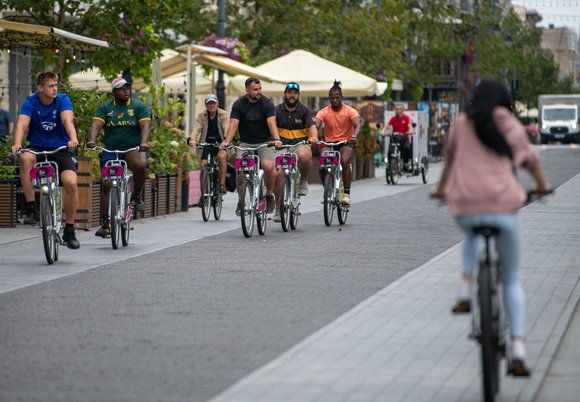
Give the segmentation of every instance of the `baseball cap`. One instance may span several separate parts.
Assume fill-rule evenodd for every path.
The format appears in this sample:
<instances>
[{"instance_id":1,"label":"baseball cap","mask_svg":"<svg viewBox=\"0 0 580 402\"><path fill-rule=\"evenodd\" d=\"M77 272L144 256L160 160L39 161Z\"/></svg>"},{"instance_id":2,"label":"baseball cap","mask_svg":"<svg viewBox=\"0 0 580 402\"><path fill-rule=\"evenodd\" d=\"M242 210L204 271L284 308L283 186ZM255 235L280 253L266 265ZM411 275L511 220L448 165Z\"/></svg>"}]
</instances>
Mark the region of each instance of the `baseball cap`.
<instances>
[{"instance_id":1,"label":"baseball cap","mask_svg":"<svg viewBox=\"0 0 580 402\"><path fill-rule=\"evenodd\" d=\"M119 76L113 80L111 84L112 90L122 88L123 86L128 84L131 85L126 79L121 76Z\"/></svg>"},{"instance_id":2,"label":"baseball cap","mask_svg":"<svg viewBox=\"0 0 580 402\"><path fill-rule=\"evenodd\" d=\"M288 91L293 89L299 92L300 92L300 88L298 83L292 82L290 82L286 84L285 90L284 92Z\"/></svg>"},{"instance_id":3,"label":"baseball cap","mask_svg":"<svg viewBox=\"0 0 580 402\"><path fill-rule=\"evenodd\" d=\"M214 94L209 94L205 96L205 103L211 102L215 102L218 103L218 99L216 95Z\"/></svg>"}]
</instances>

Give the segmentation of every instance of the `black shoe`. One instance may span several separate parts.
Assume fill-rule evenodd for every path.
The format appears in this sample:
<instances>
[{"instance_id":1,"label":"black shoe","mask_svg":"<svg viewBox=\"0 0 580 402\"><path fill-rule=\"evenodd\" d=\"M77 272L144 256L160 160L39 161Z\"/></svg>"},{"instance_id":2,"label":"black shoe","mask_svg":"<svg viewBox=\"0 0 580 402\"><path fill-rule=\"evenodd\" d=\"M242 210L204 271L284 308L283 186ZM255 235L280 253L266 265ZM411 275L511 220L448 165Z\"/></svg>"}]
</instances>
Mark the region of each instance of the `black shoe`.
<instances>
[{"instance_id":1,"label":"black shoe","mask_svg":"<svg viewBox=\"0 0 580 402\"><path fill-rule=\"evenodd\" d=\"M145 206L140 196L136 196L131 198L131 205L134 209L135 210L139 212L144 212L145 210Z\"/></svg>"},{"instance_id":2,"label":"black shoe","mask_svg":"<svg viewBox=\"0 0 580 402\"><path fill-rule=\"evenodd\" d=\"M103 238L110 238L111 236L111 232L110 227L108 223L105 224L104 224L95 232L95 236Z\"/></svg>"},{"instance_id":3,"label":"black shoe","mask_svg":"<svg viewBox=\"0 0 580 402\"><path fill-rule=\"evenodd\" d=\"M23 224L27 225L31 225L39 221L39 214L37 210L36 209L35 205L26 205L24 213Z\"/></svg>"},{"instance_id":4,"label":"black shoe","mask_svg":"<svg viewBox=\"0 0 580 402\"><path fill-rule=\"evenodd\" d=\"M275 199L274 195L267 195L266 197L267 205L266 212L269 213L273 213L275 210Z\"/></svg>"},{"instance_id":5,"label":"black shoe","mask_svg":"<svg viewBox=\"0 0 580 402\"><path fill-rule=\"evenodd\" d=\"M201 195L203 196L200 196L199 201L198 199L197 205L199 208L203 208L205 203L205 196Z\"/></svg>"},{"instance_id":6,"label":"black shoe","mask_svg":"<svg viewBox=\"0 0 580 402\"><path fill-rule=\"evenodd\" d=\"M471 311L471 302L468 298L464 300L458 300L454 306L452 308L452 313L457 314L461 314L470 313Z\"/></svg>"},{"instance_id":7,"label":"black shoe","mask_svg":"<svg viewBox=\"0 0 580 402\"><path fill-rule=\"evenodd\" d=\"M223 186L222 185L219 189L219 193L222 195L225 195L227 192L226 188Z\"/></svg>"},{"instance_id":8,"label":"black shoe","mask_svg":"<svg viewBox=\"0 0 580 402\"><path fill-rule=\"evenodd\" d=\"M238 201L235 213L237 216L241 216L241 205Z\"/></svg>"},{"instance_id":9,"label":"black shoe","mask_svg":"<svg viewBox=\"0 0 580 402\"><path fill-rule=\"evenodd\" d=\"M75 228L69 228L65 227L63 237L62 239L63 241L69 249L78 249L80 246L80 244L76 238L75 232Z\"/></svg>"},{"instance_id":10,"label":"black shoe","mask_svg":"<svg viewBox=\"0 0 580 402\"><path fill-rule=\"evenodd\" d=\"M511 362L508 365L508 374L512 375L515 377L528 377L531 375L531 371L529 369L526 365L523 359L517 358L512 358Z\"/></svg>"}]
</instances>

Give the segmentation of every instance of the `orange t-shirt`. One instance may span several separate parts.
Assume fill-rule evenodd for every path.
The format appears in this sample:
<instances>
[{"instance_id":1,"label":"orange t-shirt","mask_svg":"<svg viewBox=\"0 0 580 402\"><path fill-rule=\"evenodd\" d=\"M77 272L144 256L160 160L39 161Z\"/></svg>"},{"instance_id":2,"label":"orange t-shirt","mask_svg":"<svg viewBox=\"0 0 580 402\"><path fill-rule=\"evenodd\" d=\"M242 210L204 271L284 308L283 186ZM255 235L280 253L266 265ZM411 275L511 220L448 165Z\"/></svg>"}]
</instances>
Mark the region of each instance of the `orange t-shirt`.
<instances>
[{"instance_id":1,"label":"orange t-shirt","mask_svg":"<svg viewBox=\"0 0 580 402\"><path fill-rule=\"evenodd\" d=\"M359 117L357 110L345 104L344 103L338 112L335 112L330 105L326 106L317 113L316 118L320 120L324 123L323 136L325 141L330 142L335 142L350 139L354 132L354 127L352 121L352 119Z\"/></svg>"}]
</instances>

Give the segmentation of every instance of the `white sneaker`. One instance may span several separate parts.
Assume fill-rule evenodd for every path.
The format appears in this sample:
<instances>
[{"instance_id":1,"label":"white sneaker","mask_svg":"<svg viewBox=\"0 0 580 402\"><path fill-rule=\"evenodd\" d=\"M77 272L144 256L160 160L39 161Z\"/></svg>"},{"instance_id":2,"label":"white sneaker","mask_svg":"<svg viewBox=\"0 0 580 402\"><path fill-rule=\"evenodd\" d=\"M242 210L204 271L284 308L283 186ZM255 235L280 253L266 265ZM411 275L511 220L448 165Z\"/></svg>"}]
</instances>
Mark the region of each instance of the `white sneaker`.
<instances>
[{"instance_id":1,"label":"white sneaker","mask_svg":"<svg viewBox=\"0 0 580 402\"><path fill-rule=\"evenodd\" d=\"M344 194L341 203L346 206L350 206L351 201L350 199L350 195L348 194Z\"/></svg>"},{"instance_id":2,"label":"white sneaker","mask_svg":"<svg viewBox=\"0 0 580 402\"><path fill-rule=\"evenodd\" d=\"M272 218L274 222L281 222L282 219L281 218L280 210L277 207L276 209L273 218Z\"/></svg>"},{"instance_id":3,"label":"white sneaker","mask_svg":"<svg viewBox=\"0 0 580 402\"><path fill-rule=\"evenodd\" d=\"M305 196L307 195L309 190L308 187L308 182L305 180L301 180L300 183L299 195L301 196Z\"/></svg>"}]
</instances>

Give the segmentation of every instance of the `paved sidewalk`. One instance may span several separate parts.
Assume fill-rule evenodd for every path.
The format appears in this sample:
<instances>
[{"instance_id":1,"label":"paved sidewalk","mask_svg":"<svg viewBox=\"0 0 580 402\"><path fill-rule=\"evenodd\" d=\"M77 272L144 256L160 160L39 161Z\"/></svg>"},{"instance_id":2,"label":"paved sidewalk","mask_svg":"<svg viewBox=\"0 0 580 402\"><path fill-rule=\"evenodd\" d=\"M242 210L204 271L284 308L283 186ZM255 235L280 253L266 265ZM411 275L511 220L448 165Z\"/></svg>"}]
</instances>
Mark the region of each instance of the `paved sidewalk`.
<instances>
[{"instance_id":1,"label":"paved sidewalk","mask_svg":"<svg viewBox=\"0 0 580 402\"><path fill-rule=\"evenodd\" d=\"M274 360L214 398L214 402L245 401L481 401L478 346L467 339L470 318L452 316L449 311L451 299L455 292L460 270L460 243L395 282ZM522 274L527 302L527 341L528 361L534 373L529 380L502 376L500 401L533 401L545 380L547 385L537 399L547 401L577 401L580 390L576 374L580 353L576 342L561 344L571 355L556 357L558 347L573 316L580 294L580 247L580 205L580 174L565 184L545 203L535 203L522 210L521 217L524 240L524 255ZM555 379L557 386L550 386L550 378L546 380L551 364L565 378ZM578 318L571 323L578 334Z\"/></svg>"}]
</instances>

